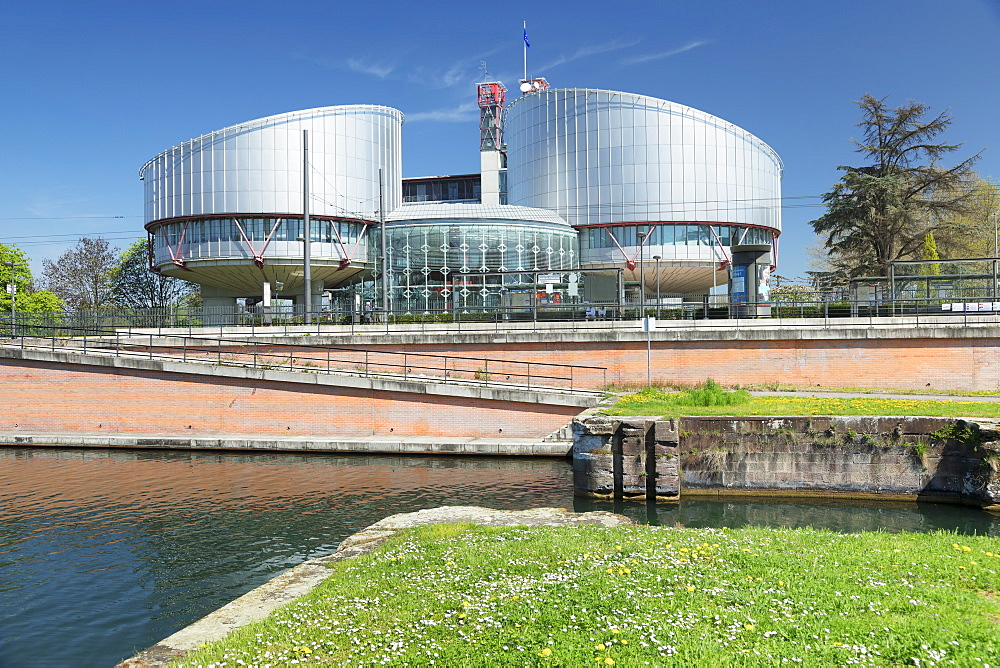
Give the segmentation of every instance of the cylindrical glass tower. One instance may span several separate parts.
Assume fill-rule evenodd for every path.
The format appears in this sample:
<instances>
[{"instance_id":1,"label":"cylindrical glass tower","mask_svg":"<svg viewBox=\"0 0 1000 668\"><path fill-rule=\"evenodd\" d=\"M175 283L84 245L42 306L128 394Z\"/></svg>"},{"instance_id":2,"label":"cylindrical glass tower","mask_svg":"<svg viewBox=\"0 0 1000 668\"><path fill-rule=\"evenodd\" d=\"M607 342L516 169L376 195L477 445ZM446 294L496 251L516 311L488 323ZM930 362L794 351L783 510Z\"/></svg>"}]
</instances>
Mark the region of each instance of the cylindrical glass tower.
<instances>
[{"instance_id":1,"label":"cylindrical glass tower","mask_svg":"<svg viewBox=\"0 0 1000 668\"><path fill-rule=\"evenodd\" d=\"M580 263L585 270L627 266L625 280L638 281L637 259L646 263L645 284L649 292L659 280L668 294L702 294L726 279L720 272L730 258L728 246L740 243L771 243L781 231L780 206L781 161L775 152L757 137L715 116L669 101L624 92L584 89L552 89L527 94L508 105L504 135L508 145L508 200L511 204L552 209L580 230ZM640 255L637 234L649 235ZM658 272L653 268L652 256L659 256Z\"/></svg>"},{"instance_id":2,"label":"cylindrical glass tower","mask_svg":"<svg viewBox=\"0 0 1000 668\"><path fill-rule=\"evenodd\" d=\"M261 295L263 282L282 283L286 294L300 293L303 281L303 130L308 130L312 279L316 290L341 284L368 265L369 224L378 220L380 171L385 212L395 209L401 201L401 111L371 104L319 108L276 115L236 125L198 137L160 153L141 168L140 177L144 180L146 228L153 237L153 264L161 273L177 276L210 287L202 293L228 298Z\"/></svg>"}]
</instances>

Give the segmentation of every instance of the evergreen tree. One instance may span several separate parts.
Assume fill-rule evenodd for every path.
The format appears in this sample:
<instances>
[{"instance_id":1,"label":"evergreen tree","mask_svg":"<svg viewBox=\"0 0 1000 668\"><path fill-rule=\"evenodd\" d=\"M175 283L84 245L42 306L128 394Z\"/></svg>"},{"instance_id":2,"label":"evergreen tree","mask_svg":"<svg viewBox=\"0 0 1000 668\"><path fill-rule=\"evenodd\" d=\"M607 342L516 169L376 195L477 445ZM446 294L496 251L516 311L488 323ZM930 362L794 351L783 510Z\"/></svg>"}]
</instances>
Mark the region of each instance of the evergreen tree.
<instances>
[{"instance_id":1,"label":"evergreen tree","mask_svg":"<svg viewBox=\"0 0 1000 668\"><path fill-rule=\"evenodd\" d=\"M822 236L835 264L852 275L887 275L891 261L915 257L920 251L925 234L941 226L945 217L961 214L968 210L972 196L973 165L979 157L979 153L951 167L940 166L940 160L958 149L962 145L942 143L937 139L953 123L946 111L928 120L928 105L912 101L895 108L889 108L884 100L866 94L857 102L862 112L862 141L853 140L859 152L869 160L869 164L857 167L841 166L844 176L823 198L829 212L810 223L816 233Z\"/></svg>"}]
</instances>

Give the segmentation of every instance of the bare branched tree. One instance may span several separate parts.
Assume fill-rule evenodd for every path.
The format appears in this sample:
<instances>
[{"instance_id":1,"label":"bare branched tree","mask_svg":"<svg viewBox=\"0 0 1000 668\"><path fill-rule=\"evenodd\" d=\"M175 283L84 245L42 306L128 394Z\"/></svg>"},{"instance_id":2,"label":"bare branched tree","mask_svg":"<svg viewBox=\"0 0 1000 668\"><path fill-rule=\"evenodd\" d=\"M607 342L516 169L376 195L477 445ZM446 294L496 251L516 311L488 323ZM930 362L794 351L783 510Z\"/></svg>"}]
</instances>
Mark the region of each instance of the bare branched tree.
<instances>
[{"instance_id":1,"label":"bare branched tree","mask_svg":"<svg viewBox=\"0 0 1000 668\"><path fill-rule=\"evenodd\" d=\"M55 293L69 310L94 309L105 305L109 301L111 292L111 274L118 262L117 255L106 240L101 238L83 238L77 245L64 253L55 261L44 261L40 283L45 289Z\"/></svg>"}]
</instances>

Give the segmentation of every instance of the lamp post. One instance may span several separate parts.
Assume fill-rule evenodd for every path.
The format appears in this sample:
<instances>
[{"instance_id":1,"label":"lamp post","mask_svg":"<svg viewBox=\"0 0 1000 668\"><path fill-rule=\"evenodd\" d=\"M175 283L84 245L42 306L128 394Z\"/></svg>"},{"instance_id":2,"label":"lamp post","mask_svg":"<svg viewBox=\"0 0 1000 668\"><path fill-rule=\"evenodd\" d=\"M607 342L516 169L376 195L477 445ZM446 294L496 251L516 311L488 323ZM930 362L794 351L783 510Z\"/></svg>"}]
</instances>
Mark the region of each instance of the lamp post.
<instances>
[{"instance_id":1,"label":"lamp post","mask_svg":"<svg viewBox=\"0 0 1000 668\"><path fill-rule=\"evenodd\" d=\"M16 296L17 288L14 279L14 271L15 267L24 267L25 265L13 262L3 262L2 264L10 268L10 281L7 285L7 291L11 296L11 336L12 338L16 337L16 327L15 323L16 311Z\"/></svg>"},{"instance_id":2,"label":"lamp post","mask_svg":"<svg viewBox=\"0 0 1000 668\"><path fill-rule=\"evenodd\" d=\"M640 245L639 252L640 286L640 319L642 326L646 333L647 345L647 387L651 387L651 320L645 315L644 300L644 293L645 289L644 280L644 269L643 258L644 242L647 236L647 232L638 232L637 237Z\"/></svg>"},{"instance_id":3,"label":"lamp post","mask_svg":"<svg viewBox=\"0 0 1000 668\"><path fill-rule=\"evenodd\" d=\"M659 311L661 308L660 279L660 267L659 262L662 256L658 255L654 255L653 258L656 264L656 306L657 318L659 315Z\"/></svg>"},{"instance_id":4,"label":"lamp post","mask_svg":"<svg viewBox=\"0 0 1000 668\"><path fill-rule=\"evenodd\" d=\"M640 318L645 317L644 300L644 268L643 261L644 241L647 235L647 232L637 232L637 238L639 242L639 260L640 280L639 303L639 312Z\"/></svg>"},{"instance_id":5,"label":"lamp post","mask_svg":"<svg viewBox=\"0 0 1000 668\"><path fill-rule=\"evenodd\" d=\"M308 130L303 130L303 217L303 273L304 281L303 285L304 301L304 324L311 324L312 299L311 262L311 223L309 209L309 184L310 178L308 148Z\"/></svg>"}]
</instances>

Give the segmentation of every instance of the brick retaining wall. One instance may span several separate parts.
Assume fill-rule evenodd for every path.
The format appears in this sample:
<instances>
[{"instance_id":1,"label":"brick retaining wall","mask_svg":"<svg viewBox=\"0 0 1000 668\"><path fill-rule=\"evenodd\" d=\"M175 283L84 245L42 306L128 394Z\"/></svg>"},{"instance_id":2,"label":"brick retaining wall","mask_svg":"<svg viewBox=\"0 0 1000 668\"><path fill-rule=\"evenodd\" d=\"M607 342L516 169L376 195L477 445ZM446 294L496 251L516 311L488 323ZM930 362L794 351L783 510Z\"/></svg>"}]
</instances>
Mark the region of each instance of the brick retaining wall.
<instances>
[{"instance_id":1,"label":"brick retaining wall","mask_svg":"<svg viewBox=\"0 0 1000 668\"><path fill-rule=\"evenodd\" d=\"M723 384L740 384L778 382L802 386L847 387L989 391L1000 390L1000 344L993 338L843 339L831 338L802 340L723 340L653 341L651 345L652 381L698 384L710 377ZM607 367L607 383L646 383L646 341L591 342L570 340L546 342L489 343L481 341L447 344L371 344L371 349L429 353Z\"/></svg>"},{"instance_id":2,"label":"brick retaining wall","mask_svg":"<svg viewBox=\"0 0 1000 668\"><path fill-rule=\"evenodd\" d=\"M30 360L0 359L0 385L4 398L0 408L0 430L115 433L121 431L184 434L226 433L331 436L457 436L542 438L564 426L583 409L579 406L512 401L452 395L380 390L324 384L304 384L235 377Z\"/></svg>"}]
</instances>

